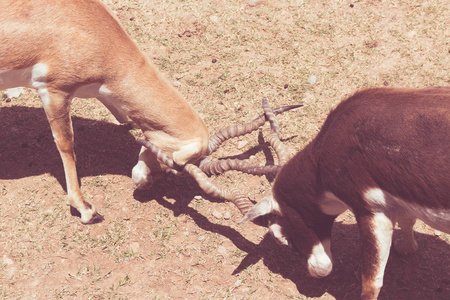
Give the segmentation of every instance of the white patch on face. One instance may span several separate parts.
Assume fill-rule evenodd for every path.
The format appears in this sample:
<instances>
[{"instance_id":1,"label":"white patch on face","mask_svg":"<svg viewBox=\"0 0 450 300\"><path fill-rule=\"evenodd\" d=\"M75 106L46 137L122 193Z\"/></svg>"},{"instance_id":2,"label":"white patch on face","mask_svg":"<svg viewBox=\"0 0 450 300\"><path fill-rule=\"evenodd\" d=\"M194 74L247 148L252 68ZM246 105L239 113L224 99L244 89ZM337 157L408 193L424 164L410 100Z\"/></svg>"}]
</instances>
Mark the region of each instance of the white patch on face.
<instances>
[{"instance_id":1,"label":"white patch on face","mask_svg":"<svg viewBox=\"0 0 450 300\"><path fill-rule=\"evenodd\" d=\"M345 203L333 194L333 193L326 191L323 196L319 200L319 205L320 209L323 213L331 216L335 216L339 215L344 212L349 208L346 203Z\"/></svg>"},{"instance_id":2,"label":"white patch on face","mask_svg":"<svg viewBox=\"0 0 450 300\"><path fill-rule=\"evenodd\" d=\"M330 245L331 243L329 239L327 239L322 242L320 242L313 247L312 252L308 260L308 269L311 276L315 278L320 278L329 275L332 270L332 258Z\"/></svg>"},{"instance_id":3,"label":"white patch on face","mask_svg":"<svg viewBox=\"0 0 450 300\"><path fill-rule=\"evenodd\" d=\"M276 240L278 242L283 245L289 246L289 245L288 241L284 235L283 235L281 226L278 224L272 224L269 226L269 230Z\"/></svg>"},{"instance_id":4,"label":"white patch on face","mask_svg":"<svg viewBox=\"0 0 450 300\"><path fill-rule=\"evenodd\" d=\"M368 204L369 204L374 207L386 207L386 199L384 191L378 188L371 188L364 192L364 198Z\"/></svg>"}]
</instances>

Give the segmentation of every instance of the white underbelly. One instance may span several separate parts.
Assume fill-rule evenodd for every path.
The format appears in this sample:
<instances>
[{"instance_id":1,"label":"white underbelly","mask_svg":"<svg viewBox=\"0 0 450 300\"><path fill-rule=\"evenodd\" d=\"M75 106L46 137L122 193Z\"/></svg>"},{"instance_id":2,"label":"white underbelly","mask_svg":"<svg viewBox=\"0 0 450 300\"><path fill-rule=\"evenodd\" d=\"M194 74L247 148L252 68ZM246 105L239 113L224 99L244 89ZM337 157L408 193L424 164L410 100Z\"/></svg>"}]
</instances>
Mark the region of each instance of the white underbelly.
<instances>
[{"instance_id":1,"label":"white underbelly","mask_svg":"<svg viewBox=\"0 0 450 300\"><path fill-rule=\"evenodd\" d=\"M443 232L450 233L450 210L442 208L431 208L415 203L408 202L400 198L394 196L378 188L370 188L364 194L364 198L373 209L378 212L382 212L388 215L401 215L407 217L415 218L421 220L430 226Z\"/></svg>"},{"instance_id":2,"label":"white underbelly","mask_svg":"<svg viewBox=\"0 0 450 300\"><path fill-rule=\"evenodd\" d=\"M443 232L450 233L450 210L441 208L431 208L419 205L420 204L408 202L400 198L392 196L392 195L378 188L368 188L363 194L363 199L371 208L374 213L382 213L393 218L400 216L419 219L434 228ZM350 207L343 201L327 190L319 199L318 202L320 209L324 214L336 216L348 209L352 210L352 207Z\"/></svg>"},{"instance_id":3,"label":"white underbelly","mask_svg":"<svg viewBox=\"0 0 450 300\"><path fill-rule=\"evenodd\" d=\"M50 103L51 99L47 86L47 76L49 68L45 63L38 63L30 67L21 69L5 70L0 70L0 90L21 87L33 88L36 89L43 102L44 107ZM107 87L98 82L94 82L80 86L76 89L70 97L89 98L98 98L113 114L121 123L131 123L131 121L128 117L128 109L119 102L114 96Z\"/></svg>"}]
</instances>

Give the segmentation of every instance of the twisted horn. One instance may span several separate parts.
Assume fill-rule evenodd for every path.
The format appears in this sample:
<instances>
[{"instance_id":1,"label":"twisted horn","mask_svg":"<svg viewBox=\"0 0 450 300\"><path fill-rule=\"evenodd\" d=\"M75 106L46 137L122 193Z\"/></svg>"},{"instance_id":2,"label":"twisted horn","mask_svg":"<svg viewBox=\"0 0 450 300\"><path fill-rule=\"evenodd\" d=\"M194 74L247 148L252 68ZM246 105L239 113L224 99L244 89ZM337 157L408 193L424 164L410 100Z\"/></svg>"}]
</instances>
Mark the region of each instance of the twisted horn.
<instances>
[{"instance_id":1,"label":"twisted horn","mask_svg":"<svg viewBox=\"0 0 450 300\"><path fill-rule=\"evenodd\" d=\"M191 164L185 164L185 171L191 175L196 181L202 190L208 195L228 201L231 201L241 212L244 216L254 204L245 196L238 190L234 188L230 188L220 187L214 184L200 168L195 165Z\"/></svg>"},{"instance_id":2,"label":"twisted horn","mask_svg":"<svg viewBox=\"0 0 450 300\"><path fill-rule=\"evenodd\" d=\"M199 167L192 164L187 164L183 167L178 165L170 158L165 154L154 144L146 140L137 139L136 141L147 148L158 157L157 158L169 168L169 171L177 175L183 172L190 174L196 181L201 189L207 194L214 197L229 201L235 204L244 216L253 205L254 204L237 189L230 189L216 186Z\"/></svg>"},{"instance_id":3,"label":"twisted horn","mask_svg":"<svg viewBox=\"0 0 450 300\"><path fill-rule=\"evenodd\" d=\"M141 145L147 148L165 165L170 169L166 170L176 175L181 175L179 174L183 171L183 167L178 165L155 145L149 141L140 139L136 139L136 142Z\"/></svg>"},{"instance_id":4,"label":"twisted horn","mask_svg":"<svg viewBox=\"0 0 450 300\"><path fill-rule=\"evenodd\" d=\"M282 106L272 110L268 103L268 99L264 97L261 104L265 113L249 123L242 125L229 126L220 130L220 131L210 138L209 149L209 153L214 152L222 142L230 138L249 133L255 130L264 124L267 119L269 121L271 128L271 133L268 138L268 142L274 149L279 161L279 166L274 165L262 166L256 166L241 160L235 159L230 159L220 160L212 162L206 159L201 162L199 166L207 175L216 174L220 174L230 170L235 170L254 175L266 175L271 173L276 174L280 168L289 158L289 154L286 148L279 138L279 126L275 116L276 115L303 105Z\"/></svg>"},{"instance_id":5,"label":"twisted horn","mask_svg":"<svg viewBox=\"0 0 450 300\"><path fill-rule=\"evenodd\" d=\"M266 119L269 121L272 132L278 136L279 136L279 125L276 119L275 114L271 108L266 97L265 96L262 100L262 106Z\"/></svg>"},{"instance_id":6,"label":"twisted horn","mask_svg":"<svg viewBox=\"0 0 450 300\"><path fill-rule=\"evenodd\" d=\"M256 166L245 161L237 159L225 159L212 162L207 159L201 161L199 166L202 171L208 175L218 175L230 170L236 170L241 172L259 176L264 175L271 174L276 174L281 167L276 165Z\"/></svg>"},{"instance_id":7,"label":"twisted horn","mask_svg":"<svg viewBox=\"0 0 450 300\"><path fill-rule=\"evenodd\" d=\"M246 124L232 125L221 129L216 133L210 137L208 149L208 155L216 151L219 146L225 141L232 138L250 133L255 130L264 125L266 121L266 114L262 114L256 118L252 121ZM287 111L303 106L304 105L292 105L288 106L284 106L273 109L274 115L280 114Z\"/></svg>"},{"instance_id":8,"label":"twisted horn","mask_svg":"<svg viewBox=\"0 0 450 300\"><path fill-rule=\"evenodd\" d=\"M267 138L269 143L274 150L278 158L278 165L282 166L286 163L289 158L289 154L288 150L282 142L279 137L279 126L275 116L275 114L268 104L268 100L264 97L262 101L262 106L266 117L270 124L271 128L271 132Z\"/></svg>"}]
</instances>

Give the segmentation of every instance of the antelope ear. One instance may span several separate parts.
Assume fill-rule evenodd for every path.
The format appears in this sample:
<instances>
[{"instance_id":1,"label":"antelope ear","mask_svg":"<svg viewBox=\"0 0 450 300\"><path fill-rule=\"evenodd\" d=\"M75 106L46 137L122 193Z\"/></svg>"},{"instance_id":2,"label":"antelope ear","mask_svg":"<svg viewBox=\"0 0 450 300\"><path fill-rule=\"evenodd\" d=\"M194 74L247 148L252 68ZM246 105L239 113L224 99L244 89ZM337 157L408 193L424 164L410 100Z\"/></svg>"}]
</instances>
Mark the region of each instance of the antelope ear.
<instances>
[{"instance_id":1,"label":"antelope ear","mask_svg":"<svg viewBox=\"0 0 450 300\"><path fill-rule=\"evenodd\" d=\"M242 224L248 221L252 221L258 217L266 215L270 213L280 213L278 203L274 200L272 195L268 196L267 196L262 199L256 204L246 213L244 217L238 224Z\"/></svg>"}]
</instances>

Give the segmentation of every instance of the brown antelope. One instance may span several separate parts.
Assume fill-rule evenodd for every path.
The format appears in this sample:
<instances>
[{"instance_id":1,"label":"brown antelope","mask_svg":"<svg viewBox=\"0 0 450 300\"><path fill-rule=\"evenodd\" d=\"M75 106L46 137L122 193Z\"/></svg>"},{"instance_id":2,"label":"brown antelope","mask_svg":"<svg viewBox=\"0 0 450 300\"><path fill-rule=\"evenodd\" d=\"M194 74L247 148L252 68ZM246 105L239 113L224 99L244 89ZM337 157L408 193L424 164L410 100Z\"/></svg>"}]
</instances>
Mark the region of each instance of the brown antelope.
<instances>
[{"instance_id":1,"label":"brown antelope","mask_svg":"<svg viewBox=\"0 0 450 300\"><path fill-rule=\"evenodd\" d=\"M269 231L282 244L291 245L307 256L309 273L314 277L324 277L332 271L332 257L330 249L331 228L336 217L348 209L354 213L360 230L362 258L362 299L376 299L382 286L384 272L390 249L394 225L398 222L403 238L395 242L395 250L401 254L413 252L418 246L413 235L413 226L417 218L439 230L450 234L450 88L404 89L374 88L358 92L337 106L329 115L318 135L301 151L283 166L275 179L272 195L262 199L246 214L243 221L252 220L260 216L266 216L269 222Z\"/></svg>"},{"instance_id":2,"label":"brown antelope","mask_svg":"<svg viewBox=\"0 0 450 300\"><path fill-rule=\"evenodd\" d=\"M80 212L82 223L93 223L102 219L93 205L83 198L76 173L73 133L70 115L70 104L73 97L98 98L120 122L132 124L142 130L146 140L142 144L151 143L153 148L149 150L143 146L139 155L139 161L132 171L133 182L139 187L148 186L163 175L169 167L159 161L156 153L164 153L178 166L197 163L208 154L215 150L223 140L255 130L273 115L294 107L270 110L247 126L230 127L231 131L223 130L213 137L209 146L209 134L205 124L197 113L163 77L138 48L109 9L98 0L1 0L0 5L0 90L20 86L36 89L42 101L55 141L63 162L67 187L68 203ZM231 194L243 200L229 199L230 193L221 189L216 195L244 205L239 206L244 213L252 204L243 195ZM206 176L202 173L199 185L206 186ZM203 166L214 170L214 163ZM269 172L274 170L263 169Z\"/></svg>"}]
</instances>

